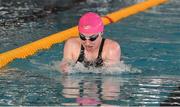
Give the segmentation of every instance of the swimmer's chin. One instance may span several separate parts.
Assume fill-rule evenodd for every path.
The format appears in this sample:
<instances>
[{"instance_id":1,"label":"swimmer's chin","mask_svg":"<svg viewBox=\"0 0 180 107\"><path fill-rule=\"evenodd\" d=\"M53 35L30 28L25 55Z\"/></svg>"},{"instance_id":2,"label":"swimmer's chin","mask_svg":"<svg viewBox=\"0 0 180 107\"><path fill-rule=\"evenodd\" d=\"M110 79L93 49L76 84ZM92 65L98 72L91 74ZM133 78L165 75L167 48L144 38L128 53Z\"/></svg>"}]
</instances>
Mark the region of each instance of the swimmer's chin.
<instances>
[{"instance_id":1,"label":"swimmer's chin","mask_svg":"<svg viewBox=\"0 0 180 107\"><path fill-rule=\"evenodd\" d=\"M87 51L91 51L94 50L94 46L85 46L85 48Z\"/></svg>"}]
</instances>

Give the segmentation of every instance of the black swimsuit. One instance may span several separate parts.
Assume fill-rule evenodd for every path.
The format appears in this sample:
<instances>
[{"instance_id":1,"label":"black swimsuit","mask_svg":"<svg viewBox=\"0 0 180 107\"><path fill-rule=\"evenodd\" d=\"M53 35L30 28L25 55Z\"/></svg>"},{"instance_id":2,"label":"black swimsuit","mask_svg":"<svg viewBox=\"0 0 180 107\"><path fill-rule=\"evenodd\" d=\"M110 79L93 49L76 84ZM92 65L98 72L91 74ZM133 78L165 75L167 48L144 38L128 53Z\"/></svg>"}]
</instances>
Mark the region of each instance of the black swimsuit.
<instances>
[{"instance_id":1,"label":"black swimsuit","mask_svg":"<svg viewBox=\"0 0 180 107\"><path fill-rule=\"evenodd\" d=\"M90 66L95 67L99 67L103 66L102 52L105 40L103 37L99 50L98 55L98 56L95 61L87 61L84 54L84 49L83 45L81 45L81 49L80 54L77 61L75 62L80 62L84 64L85 67L89 67Z\"/></svg>"}]
</instances>

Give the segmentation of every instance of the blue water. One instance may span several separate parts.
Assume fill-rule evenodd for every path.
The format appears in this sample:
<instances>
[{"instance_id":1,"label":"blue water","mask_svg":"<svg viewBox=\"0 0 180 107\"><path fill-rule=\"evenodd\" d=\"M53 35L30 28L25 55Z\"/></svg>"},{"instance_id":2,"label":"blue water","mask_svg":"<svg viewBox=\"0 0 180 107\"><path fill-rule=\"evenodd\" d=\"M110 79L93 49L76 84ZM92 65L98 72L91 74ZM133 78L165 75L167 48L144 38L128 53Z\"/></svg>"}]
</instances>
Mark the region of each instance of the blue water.
<instances>
[{"instance_id":1,"label":"blue water","mask_svg":"<svg viewBox=\"0 0 180 107\"><path fill-rule=\"evenodd\" d=\"M48 50L41 51L36 54L25 59L18 59L14 61L7 66L0 70L0 105L31 106L46 106L69 105L76 105L129 106L145 106L176 105L180 105L179 99L180 97L180 71L180 34L179 30L180 26L180 0L171 0L167 3L153 8L149 10L127 18L117 23L106 26L104 37L113 39L120 43L122 51L122 58L126 67L122 66L118 69L120 74L106 73L96 73L97 70L91 70L91 73L76 73L69 75L62 75L58 69L58 64L62 57L63 47L64 43L60 43L53 46ZM45 2L39 6L40 2L36 2L32 0L28 1L24 0L16 3L12 1L1 0L0 3L0 30L0 51L1 53L15 48L63 30L71 27L77 24L78 19L82 13L89 11L95 11L104 15L108 13L139 2L144 0L116 0L118 1L104 0L97 1L93 0L86 0L73 3L73 1L62 1L66 3L56 4L57 0L53 0L49 6L47 6L48 2Z\"/></svg>"}]
</instances>

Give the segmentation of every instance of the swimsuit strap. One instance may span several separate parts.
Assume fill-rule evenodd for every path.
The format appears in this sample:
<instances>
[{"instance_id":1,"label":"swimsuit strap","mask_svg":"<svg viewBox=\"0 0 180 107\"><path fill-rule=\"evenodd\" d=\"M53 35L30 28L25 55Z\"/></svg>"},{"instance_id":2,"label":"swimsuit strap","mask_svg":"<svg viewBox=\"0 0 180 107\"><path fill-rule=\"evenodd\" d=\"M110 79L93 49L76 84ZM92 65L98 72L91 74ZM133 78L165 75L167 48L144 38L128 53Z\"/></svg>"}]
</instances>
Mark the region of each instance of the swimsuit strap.
<instances>
[{"instance_id":1,"label":"swimsuit strap","mask_svg":"<svg viewBox=\"0 0 180 107\"><path fill-rule=\"evenodd\" d=\"M105 39L106 38L103 38L99 49L98 56L97 58L102 58L102 53L104 45Z\"/></svg>"},{"instance_id":2,"label":"swimsuit strap","mask_svg":"<svg viewBox=\"0 0 180 107\"><path fill-rule=\"evenodd\" d=\"M77 61L75 62L83 62L84 60L84 48L82 44L81 47L80 54Z\"/></svg>"},{"instance_id":3,"label":"swimsuit strap","mask_svg":"<svg viewBox=\"0 0 180 107\"><path fill-rule=\"evenodd\" d=\"M95 67L99 67L103 66L102 52L103 50L105 39L103 38L100 46L98 56L95 63Z\"/></svg>"}]
</instances>

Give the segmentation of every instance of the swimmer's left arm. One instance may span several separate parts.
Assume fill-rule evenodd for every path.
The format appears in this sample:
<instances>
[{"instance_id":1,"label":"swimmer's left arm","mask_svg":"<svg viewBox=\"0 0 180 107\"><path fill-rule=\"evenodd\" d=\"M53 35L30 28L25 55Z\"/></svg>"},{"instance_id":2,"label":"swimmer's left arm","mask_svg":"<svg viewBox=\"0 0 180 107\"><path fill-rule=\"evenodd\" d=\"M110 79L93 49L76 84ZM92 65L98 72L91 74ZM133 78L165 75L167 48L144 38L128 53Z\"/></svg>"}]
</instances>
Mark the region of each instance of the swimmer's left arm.
<instances>
[{"instance_id":1,"label":"swimmer's left arm","mask_svg":"<svg viewBox=\"0 0 180 107\"><path fill-rule=\"evenodd\" d=\"M117 42L113 42L112 44L108 46L108 48L106 56L104 61L104 65L107 66L111 66L117 64L119 61L120 63L121 50L120 46Z\"/></svg>"}]
</instances>

